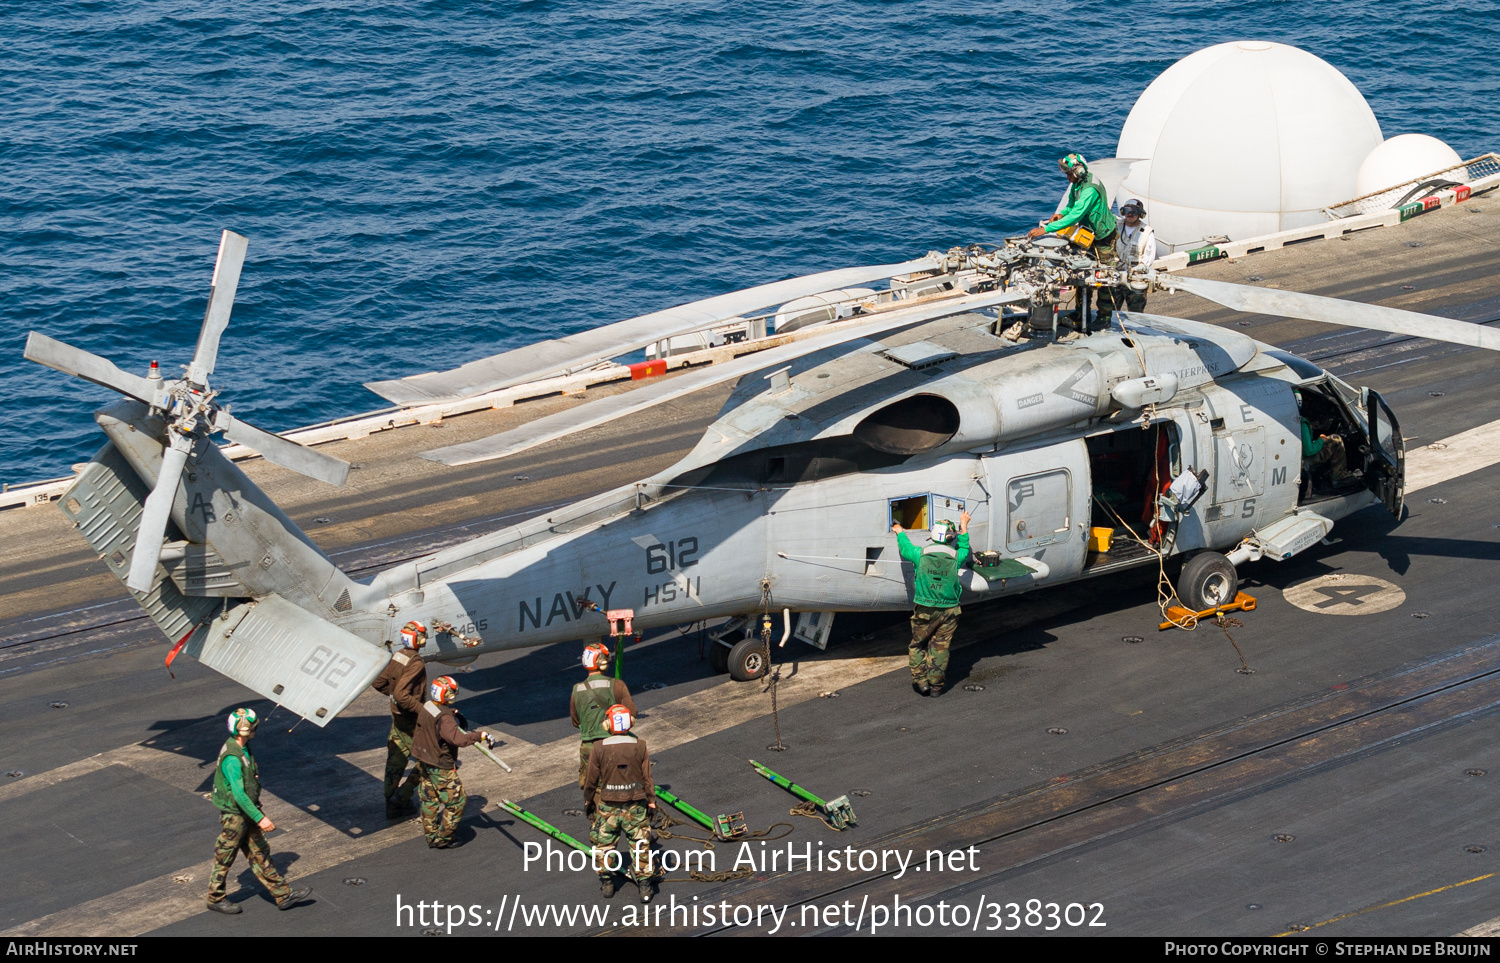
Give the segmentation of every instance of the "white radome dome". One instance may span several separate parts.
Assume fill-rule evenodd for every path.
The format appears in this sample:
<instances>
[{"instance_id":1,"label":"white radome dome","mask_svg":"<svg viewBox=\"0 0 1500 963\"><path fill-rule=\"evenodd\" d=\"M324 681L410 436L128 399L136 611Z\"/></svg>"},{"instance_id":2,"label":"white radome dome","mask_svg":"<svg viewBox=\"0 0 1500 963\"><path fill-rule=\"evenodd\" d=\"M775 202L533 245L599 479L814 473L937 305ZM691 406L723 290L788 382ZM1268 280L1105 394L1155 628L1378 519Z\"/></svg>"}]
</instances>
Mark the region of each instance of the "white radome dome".
<instances>
[{"instance_id":1,"label":"white radome dome","mask_svg":"<svg viewBox=\"0 0 1500 963\"><path fill-rule=\"evenodd\" d=\"M1356 177L1354 196L1362 196L1414 181L1419 178L1459 166L1464 159L1442 140L1423 134L1403 134L1388 139L1372 150L1359 167Z\"/></svg>"},{"instance_id":2,"label":"white radome dome","mask_svg":"<svg viewBox=\"0 0 1500 963\"><path fill-rule=\"evenodd\" d=\"M1255 41L1224 43L1195 52L1164 71L1141 95L1122 128L1116 156L1141 159L1126 175L1119 197L1143 199L1158 238L1178 246L1211 235L1245 238L1320 222L1322 208L1356 196L1355 181L1362 160L1383 141L1380 127L1363 96L1337 69L1310 53L1283 44Z\"/></svg>"}]
</instances>

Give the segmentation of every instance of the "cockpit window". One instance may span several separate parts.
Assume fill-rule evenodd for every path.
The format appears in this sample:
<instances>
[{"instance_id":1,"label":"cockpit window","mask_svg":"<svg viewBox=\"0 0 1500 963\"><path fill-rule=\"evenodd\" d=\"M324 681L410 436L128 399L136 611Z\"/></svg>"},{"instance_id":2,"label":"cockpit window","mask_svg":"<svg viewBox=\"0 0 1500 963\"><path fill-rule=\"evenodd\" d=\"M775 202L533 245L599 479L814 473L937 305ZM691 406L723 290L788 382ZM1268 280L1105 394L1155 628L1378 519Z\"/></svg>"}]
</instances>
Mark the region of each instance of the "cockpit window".
<instances>
[{"instance_id":1,"label":"cockpit window","mask_svg":"<svg viewBox=\"0 0 1500 963\"><path fill-rule=\"evenodd\" d=\"M1329 382L1335 389L1349 408L1357 411L1360 407L1360 392L1330 373L1328 377Z\"/></svg>"}]
</instances>

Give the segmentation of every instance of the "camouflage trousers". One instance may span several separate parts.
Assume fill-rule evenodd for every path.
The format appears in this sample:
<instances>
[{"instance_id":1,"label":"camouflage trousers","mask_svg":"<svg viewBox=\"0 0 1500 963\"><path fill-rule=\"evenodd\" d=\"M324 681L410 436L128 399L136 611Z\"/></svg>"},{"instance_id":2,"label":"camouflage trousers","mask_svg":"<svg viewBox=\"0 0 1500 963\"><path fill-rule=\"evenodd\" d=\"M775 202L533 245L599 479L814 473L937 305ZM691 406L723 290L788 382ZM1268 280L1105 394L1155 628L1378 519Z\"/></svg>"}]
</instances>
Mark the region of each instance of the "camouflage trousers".
<instances>
[{"instance_id":1,"label":"camouflage trousers","mask_svg":"<svg viewBox=\"0 0 1500 963\"><path fill-rule=\"evenodd\" d=\"M456 769L442 769L418 763L421 776L417 791L424 834L429 842L450 842L462 818L467 799L463 786Z\"/></svg>"},{"instance_id":2,"label":"camouflage trousers","mask_svg":"<svg viewBox=\"0 0 1500 963\"><path fill-rule=\"evenodd\" d=\"M1124 293L1125 309L1132 312L1143 313L1145 310L1147 299L1147 293L1143 291L1138 291L1127 289Z\"/></svg>"},{"instance_id":3,"label":"camouflage trousers","mask_svg":"<svg viewBox=\"0 0 1500 963\"><path fill-rule=\"evenodd\" d=\"M584 786L584 782L592 749L595 743L591 741L582 741L580 745L578 785L581 791Z\"/></svg>"},{"instance_id":4,"label":"camouflage trousers","mask_svg":"<svg viewBox=\"0 0 1500 963\"><path fill-rule=\"evenodd\" d=\"M1109 328L1113 312L1116 306L1116 297L1114 289L1109 287L1101 287L1097 289L1096 311L1091 320L1090 330L1097 331ZM1118 256L1114 246L1116 234L1112 232L1107 238L1097 239L1090 249L1103 268L1112 268L1118 261Z\"/></svg>"},{"instance_id":5,"label":"camouflage trousers","mask_svg":"<svg viewBox=\"0 0 1500 963\"><path fill-rule=\"evenodd\" d=\"M208 901L215 903L225 900L227 878L237 853L244 852L254 873L276 901L280 902L290 894L290 888L273 864L265 835L257 823L242 814L221 813L221 831L215 845L214 866L211 872Z\"/></svg>"},{"instance_id":6,"label":"camouflage trousers","mask_svg":"<svg viewBox=\"0 0 1500 963\"><path fill-rule=\"evenodd\" d=\"M415 724L393 715L387 746L388 751L383 788L385 798L389 804L393 802L405 807L410 807L414 793L420 780L419 770L415 767L408 773L407 768L411 753Z\"/></svg>"},{"instance_id":7,"label":"camouflage trousers","mask_svg":"<svg viewBox=\"0 0 1500 963\"><path fill-rule=\"evenodd\" d=\"M911 618L912 638L909 648L909 667L914 683L926 682L933 687L941 687L945 681L951 644L961 610L958 606L944 609L917 605Z\"/></svg>"},{"instance_id":8,"label":"camouflage trousers","mask_svg":"<svg viewBox=\"0 0 1500 963\"><path fill-rule=\"evenodd\" d=\"M1347 453L1341 435L1333 434L1325 439L1321 450L1309 460L1315 466L1325 466L1329 469L1332 483L1337 484L1349 478L1351 474L1347 467Z\"/></svg>"},{"instance_id":9,"label":"camouflage trousers","mask_svg":"<svg viewBox=\"0 0 1500 963\"><path fill-rule=\"evenodd\" d=\"M623 837L629 841L629 855L637 878L648 878L653 872L650 859L652 834L650 823L650 811L644 801L613 803L599 800L590 833L601 877L611 875L608 865L624 865L606 859L608 852L614 850L616 842Z\"/></svg>"}]
</instances>

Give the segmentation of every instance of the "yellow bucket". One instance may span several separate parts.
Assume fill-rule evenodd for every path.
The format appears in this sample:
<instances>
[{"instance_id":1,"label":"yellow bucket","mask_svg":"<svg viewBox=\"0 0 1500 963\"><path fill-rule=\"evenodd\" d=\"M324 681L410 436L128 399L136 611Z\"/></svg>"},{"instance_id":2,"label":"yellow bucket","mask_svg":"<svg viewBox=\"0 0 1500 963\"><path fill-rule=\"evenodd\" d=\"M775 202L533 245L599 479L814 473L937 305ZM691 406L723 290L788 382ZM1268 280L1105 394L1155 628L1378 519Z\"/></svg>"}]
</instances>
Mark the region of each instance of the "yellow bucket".
<instances>
[{"instance_id":1,"label":"yellow bucket","mask_svg":"<svg viewBox=\"0 0 1500 963\"><path fill-rule=\"evenodd\" d=\"M1088 546L1090 550L1107 554L1110 550L1111 540L1113 532L1112 528L1098 527L1092 528Z\"/></svg>"}]
</instances>

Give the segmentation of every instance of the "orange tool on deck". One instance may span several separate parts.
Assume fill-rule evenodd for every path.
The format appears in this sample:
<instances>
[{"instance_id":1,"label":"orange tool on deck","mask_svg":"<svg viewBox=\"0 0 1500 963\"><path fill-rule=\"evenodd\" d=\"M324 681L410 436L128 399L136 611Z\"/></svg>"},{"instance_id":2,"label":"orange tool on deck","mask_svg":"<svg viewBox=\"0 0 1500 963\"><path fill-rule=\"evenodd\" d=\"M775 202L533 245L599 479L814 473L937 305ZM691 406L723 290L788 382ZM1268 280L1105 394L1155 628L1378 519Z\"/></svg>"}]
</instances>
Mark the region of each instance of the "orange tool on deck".
<instances>
[{"instance_id":1,"label":"orange tool on deck","mask_svg":"<svg viewBox=\"0 0 1500 963\"><path fill-rule=\"evenodd\" d=\"M1238 592L1233 601L1220 606L1196 612L1177 606L1167 606L1166 613L1169 620L1159 623L1159 630L1166 630L1184 623L1195 624L1205 619L1215 619L1222 613L1233 611L1253 611L1258 600L1244 592Z\"/></svg>"}]
</instances>

